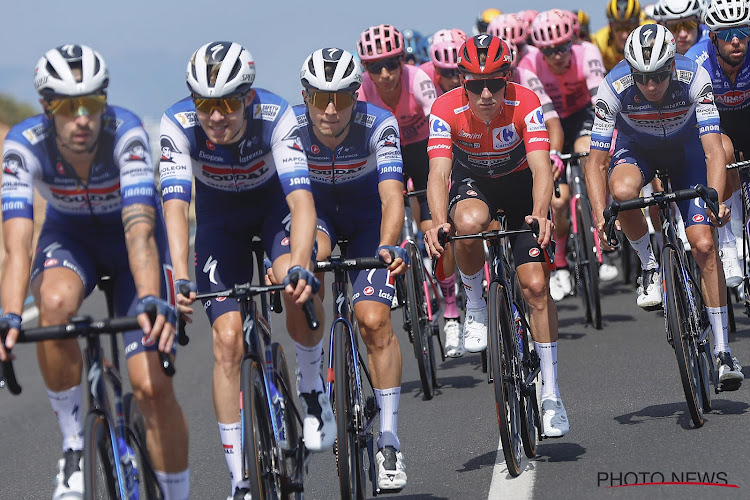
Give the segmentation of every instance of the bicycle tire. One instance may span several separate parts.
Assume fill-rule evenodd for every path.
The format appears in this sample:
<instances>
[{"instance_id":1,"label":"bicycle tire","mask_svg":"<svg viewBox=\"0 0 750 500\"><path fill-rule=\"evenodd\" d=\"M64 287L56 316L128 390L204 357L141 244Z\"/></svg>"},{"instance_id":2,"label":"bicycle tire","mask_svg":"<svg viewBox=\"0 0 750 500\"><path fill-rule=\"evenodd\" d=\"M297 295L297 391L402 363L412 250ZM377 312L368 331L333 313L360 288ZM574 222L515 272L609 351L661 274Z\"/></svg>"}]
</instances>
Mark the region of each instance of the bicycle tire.
<instances>
[{"instance_id":1,"label":"bicycle tire","mask_svg":"<svg viewBox=\"0 0 750 500\"><path fill-rule=\"evenodd\" d=\"M489 287L489 311L488 334L490 338L490 350L491 354L490 367L493 378L497 417L501 443L508 471L511 476L516 477L521 473L521 450L522 446L521 431L519 381L514 371L514 366L518 366L518 359L511 344L515 345L516 337L513 333L515 326L508 305L507 290L497 281L492 281Z\"/></svg>"},{"instance_id":2,"label":"bicycle tire","mask_svg":"<svg viewBox=\"0 0 750 500\"><path fill-rule=\"evenodd\" d=\"M712 381L711 370L712 372L712 364L707 357L712 355L710 343L706 340L702 345L698 344L698 356L700 372L701 396L703 404L704 412L709 412L713 409L712 405L710 385L709 385Z\"/></svg>"},{"instance_id":3,"label":"bicycle tire","mask_svg":"<svg viewBox=\"0 0 750 500\"><path fill-rule=\"evenodd\" d=\"M123 410L126 421L126 441L134 453L138 472L139 498L144 498L147 500L159 500L164 498L156 476L153 470L147 448L145 421L143 416L138 409L137 402L134 397L133 393L127 393L123 398Z\"/></svg>"},{"instance_id":4,"label":"bicycle tire","mask_svg":"<svg viewBox=\"0 0 750 500\"><path fill-rule=\"evenodd\" d=\"M93 411L86 414L84 425L84 449L83 460L84 500L113 499L120 499L120 489L116 478L115 465L116 456L112 446L109 424L103 414Z\"/></svg>"},{"instance_id":5,"label":"bicycle tire","mask_svg":"<svg viewBox=\"0 0 750 500\"><path fill-rule=\"evenodd\" d=\"M283 423L289 448L282 451L281 470L282 494L284 498L302 499L303 464L297 464L297 448L305 445L300 439L300 433L297 420L289 405L294 405L291 389L289 372L285 354L281 345L277 343L271 343L274 371L274 384L285 400L286 410L283 415Z\"/></svg>"},{"instance_id":6,"label":"bicycle tire","mask_svg":"<svg viewBox=\"0 0 750 500\"><path fill-rule=\"evenodd\" d=\"M590 304L592 325L596 329L602 329L602 319L599 286L599 271L596 242L594 235L595 228L592 216L592 210L589 199L581 196L577 205L580 212L580 222L579 231L581 231L583 244L585 251L584 255L585 259L587 298Z\"/></svg>"},{"instance_id":7,"label":"bicycle tire","mask_svg":"<svg viewBox=\"0 0 750 500\"><path fill-rule=\"evenodd\" d=\"M434 395L434 389L433 380L435 376L433 372L434 368L434 351L431 340L431 328L427 315L425 297L423 290L425 279L419 249L413 244L409 244L411 263L406 279L407 297L407 306L409 313L412 332L414 353L417 363L424 400L431 400Z\"/></svg>"},{"instance_id":8,"label":"bicycle tire","mask_svg":"<svg viewBox=\"0 0 750 500\"><path fill-rule=\"evenodd\" d=\"M337 427L337 444L336 448L340 493L342 499L365 499L366 478L364 467L364 450L360 441L358 421L361 422L360 416L355 414L356 398L355 366L357 361L353 358L353 351L350 340L350 333L343 322L339 321L334 328L334 405Z\"/></svg>"},{"instance_id":9,"label":"bicycle tire","mask_svg":"<svg viewBox=\"0 0 750 500\"><path fill-rule=\"evenodd\" d=\"M697 325L690 325L691 321L684 279L682 275L682 267L673 248L665 248L662 254L662 271L666 301L665 312L672 339L684 394L692 421L696 427L701 427L704 423L704 411L701 400L700 377L697 352L694 335L692 331Z\"/></svg>"},{"instance_id":10,"label":"bicycle tire","mask_svg":"<svg viewBox=\"0 0 750 500\"><path fill-rule=\"evenodd\" d=\"M255 359L246 356L241 362L241 389L243 440L243 454L245 461L245 468L252 498L263 499L274 499L279 497L280 486L277 482L274 460L274 443L273 430L266 392L265 378L262 365Z\"/></svg>"},{"instance_id":11,"label":"bicycle tire","mask_svg":"<svg viewBox=\"0 0 750 500\"><path fill-rule=\"evenodd\" d=\"M522 390L521 405L521 437L525 453L528 458L535 458L537 451L537 429L540 424L538 404L536 393L536 384L531 382L526 390ZM533 347L533 337L530 333L529 324L527 318L527 310L525 302L513 299L521 316L522 330L521 344L524 350L522 357L521 371L522 375L522 381L527 381L532 373L536 370L540 363L538 355ZM515 287L519 286L516 276ZM516 298L520 293L515 293Z\"/></svg>"}]
</instances>

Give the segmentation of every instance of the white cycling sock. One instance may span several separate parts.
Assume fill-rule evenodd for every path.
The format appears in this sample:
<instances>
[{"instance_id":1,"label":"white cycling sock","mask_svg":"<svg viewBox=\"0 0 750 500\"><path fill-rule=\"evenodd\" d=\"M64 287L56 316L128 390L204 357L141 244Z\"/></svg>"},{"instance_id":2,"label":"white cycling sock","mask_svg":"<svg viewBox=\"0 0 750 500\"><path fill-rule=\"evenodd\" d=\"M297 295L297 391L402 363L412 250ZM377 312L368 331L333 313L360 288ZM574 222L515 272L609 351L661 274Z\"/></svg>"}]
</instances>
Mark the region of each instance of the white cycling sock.
<instances>
[{"instance_id":1,"label":"white cycling sock","mask_svg":"<svg viewBox=\"0 0 750 500\"><path fill-rule=\"evenodd\" d=\"M58 392L47 390L52 408L56 415L61 432L63 437L62 446L63 451L70 449L77 451L83 450L82 399L82 386L78 385L70 389Z\"/></svg>"},{"instance_id":2,"label":"white cycling sock","mask_svg":"<svg viewBox=\"0 0 750 500\"><path fill-rule=\"evenodd\" d=\"M323 339L317 345L312 347L303 346L293 341L300 375L298 388L300 393L310 393L313 391L323 392L323 383L320 372L321 368L321 362L323 351Z\"/></svg>"},{"instance_id":3,"label":"white cycling sock","mask_svg":"<svg viewBox=\"0 0 750 500\"><path fill-rule=\"evenodd\" d=\"M249 488L249 481L243 479L243 461L241 445L241 422L231 423L219 423L222 446L229 471L232 485L230 494L233 494L237 487Z\"/></svg>"},{"instance_id":4,"label":"white cycling sock","mask_svg":"<svg viewBox=\"0 0 750 500\"><path fill-rule=\"evenodd\" d=\"M378 450L387 446L393 446L397 451L400 450L400 442L397 435L398 414L399 402L401 387L397 387L386 389L374 389L377 403L380 409L380 430L377 442Z\"/></svg>"},{"instance_id":5,"label":"white cycling sock","mask_svg":"<svg viewBox=\"0 0 750 500\"><path fill-rule=\"evenodd\" d=\"M650 236L648 232L643 236L635 241L628 239L632 247L638 256L641 262L641 269L644 270L659 268L651 245Z\"/></svg>"},{"instance_id":6,"label":"white cycling sock","mask_svg":"<svg viewBox=\"0 0 750 500\"><path fill-rule=\"evenodd\" d=\"M189 500L189 468L181 472L170 473L154 470L155 475L164 495L164 498L168 500Z\"/></svg>"},{"instance_id":7,"label":"white cycling sock","mask_svg":"<svg viewBox=\"0 0 750 500\"><path fill-rule=\"evenodd\" d=\"M541 364L542 388L542 400L546 397L553 396L559 398L559 391L557 381L557 342L545 343L534 342L536 350L539 356Z\"/></svg>"},{"instance_id":8,"label":"white cycling sock","mask_svg":"<svg viewBox=\"0 0 750 500\"><path fill-rule=\"evenodd\" d=\"M731 352L731 351L728 345L728 315L727 306L723 306L721 307L706 307L709 321L713 331L714 343L713 352L715 356L719 352Z\"/></svg>"},{"instance_id":9,"label":"white cycling sock","mask_svg":"<svg viewBox=\"0 0 750 500\"><path fill-rule=\"evenodd\" d=\"M476 309L484 307L484 303L482 295L482 280L484 277L484 268L481 268L478 272L470 276L460 272L462 282L466 292L467 302L466 307Z\"/></svg>"}]
</instances>

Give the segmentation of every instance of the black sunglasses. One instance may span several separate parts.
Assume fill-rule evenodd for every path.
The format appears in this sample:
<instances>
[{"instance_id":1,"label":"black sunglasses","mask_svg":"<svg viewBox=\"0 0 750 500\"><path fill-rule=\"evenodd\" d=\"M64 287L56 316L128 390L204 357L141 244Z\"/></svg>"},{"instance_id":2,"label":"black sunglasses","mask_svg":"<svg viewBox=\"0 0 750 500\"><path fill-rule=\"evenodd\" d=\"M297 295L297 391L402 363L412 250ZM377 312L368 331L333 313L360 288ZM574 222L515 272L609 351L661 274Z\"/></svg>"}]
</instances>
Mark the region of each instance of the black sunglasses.
<instances>
[{"instance_id":1,"label":"black sunglasses","mask_svg":"<svg viewBox=\"0 0 750 500\"><path fill-rule=\"evenodd\" d=\"M373 73L380 73L384 67L386 69L389 71L394 71L400 66L401 62L401 57L396 57L394 58L389 58L378 61L371 63L366 63L365 66L368 72Z\"/></svg>"},{"instance_id":2,"label":"black sunglasses","mask_svg":"<svg viewBox=\"0 0 750 500\"><path fill-rule=\"evenodd\" d=\"M544 47L540 48L541 53L547 57L551 57L558 53L565 54L569 52L571 48L571 42L567 42L558 46L550 47Z\"/></svg>"},{"instance_id":3,"label":"black sunglasses","mask_svg":"<svg viewBox=\"0 0 750 500\"><path fill-rule=\"evenodd\" d=\"M460 73L458 69L446 68L438 68L438 73L439 73L441 77L449 79L459 77Z\"/></svg>"},{"instance_id":4,"label":"black sunglasses","mask_svg":"<svg viewBox=\"0 0 750 500\"><path fill-rule=\"evenodd\" d=\"M659 84L671 77L672 69L668 69L653 73L647 73L633 72L632 75L635 82L644 85L646 85L649 80L653 80L657 84Z\"/></svg>"},{"instance_id":5,"label":"black sunglasses","mask_svg":"<svg viewBox=\"0 0 750 500\"><path fill-rule=\"evenodd\" d=\"M492 79L466 80L465 79L464 84L465 89L474 94L481 94L485 87L493 94L498 92L507 86L507 79L503 78L494 78Z\"/></svg>"}]
</instances>

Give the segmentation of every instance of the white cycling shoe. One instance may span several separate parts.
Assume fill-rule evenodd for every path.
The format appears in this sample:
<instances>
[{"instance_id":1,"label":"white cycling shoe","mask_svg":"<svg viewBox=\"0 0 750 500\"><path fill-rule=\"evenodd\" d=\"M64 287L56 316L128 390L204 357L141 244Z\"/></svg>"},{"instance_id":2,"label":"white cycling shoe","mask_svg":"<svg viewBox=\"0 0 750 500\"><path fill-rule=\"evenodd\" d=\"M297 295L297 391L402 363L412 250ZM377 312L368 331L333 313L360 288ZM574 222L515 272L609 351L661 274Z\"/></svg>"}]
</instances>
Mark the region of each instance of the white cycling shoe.
<instances>
[{"instance_id":1,"label":"white cycling shoe","mask_svg":"<svg viewBox=\"0 0 750 500\"><path fill-rule=\"evenodd\" d=\"M64 500L83 499L83 494L82 451L69 450L64 451L63 458L58 461L58 472L55 479L55 490L53 496L53 500Z\"/></svg>"},{"instance_id":2,"label":"white cycling shoe","mask_svg":"<svg viewBox=\"0 0 750 500\"><path fill-rule=\"evenodd\" d=\"M483 307L476 309L467 307L463 330L464 336L464 347L467 352L473 353L480 352L486 349L487 343L487 329L488 319L487 306L483 304Z\"/></svg>"},{"instance_id":3,"label":"white cycling shoe","mask_svg":"<svg viewBox=\"0 0 750 500\"><path fill-rule=\"evenodd\" d=\"M541 407L543 432L546 437L561 437L566 435L569 431L569 423L566 411L560 398L553 396L549 396L542 399Z\"/></svg>"},{"instance_id":4,"label":"white cycling shoe","mask_svg":"<svg viewBox=\"0 0 750 500\"><path fill-rule=\"evenodd\" d=\"M444 327L445 337L445 354L447 357L456 358L463 356L465 354L463 330L458 320L459 319L446 319Z\"/></svg>"},{"instance_id":5,"label":"white cycling shoe","mask_svg":"<svg viewBox=\"0 0 750 500\"><path fill-rule=\"evenodd\" d=\"M386 446L377 452L375 457L377 474L377 485L380 490L395 491L403 489L407 483L407 478L405 470L405 465L402 453L398 451L392 446Z\"/></svg>"}]
</instances>

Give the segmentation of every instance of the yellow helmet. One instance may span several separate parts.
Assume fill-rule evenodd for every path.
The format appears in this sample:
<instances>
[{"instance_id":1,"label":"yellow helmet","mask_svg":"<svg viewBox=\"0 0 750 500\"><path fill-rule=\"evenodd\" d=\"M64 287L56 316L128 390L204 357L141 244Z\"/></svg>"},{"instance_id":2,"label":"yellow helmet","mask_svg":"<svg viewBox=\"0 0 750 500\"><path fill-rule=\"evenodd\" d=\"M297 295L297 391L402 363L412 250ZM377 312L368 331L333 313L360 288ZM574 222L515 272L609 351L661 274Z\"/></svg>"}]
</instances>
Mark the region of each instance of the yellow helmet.
<instances>
[{"instance_id":1,"label":"yellow helmet","mask_svg":"<svg viewBox=\"0 0 750 500\"><path fill-rule=\"evenodd\" d=\"M585 12L581 10L576 11L576 12L578 19L580 25L588 25L589 23L589 15Z\"/></svg>"},{"instance_id":2,"label":"yellow helmet","mask_svg":"<svg viewBox=\"0 0 750 500\"><path fill-rule=\"evenodd\" d=\"M609 0L606 11L607 18L610 22L635 21L639 21L641 13L641 8L638 0Z\"/></svg>"},{"instance_id":3,"label":"yellow helmet","mask_svg":"<svg viewBox=\"0 0 750 500\"><path fill-rule=\"evenodd\" d=\"M502 12L495 8L489 8L482 11L477 18L475 26L476 33L486 33L489 23L498 16L502 14Z\"/></svg>"}]
</instances>

